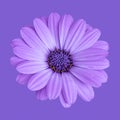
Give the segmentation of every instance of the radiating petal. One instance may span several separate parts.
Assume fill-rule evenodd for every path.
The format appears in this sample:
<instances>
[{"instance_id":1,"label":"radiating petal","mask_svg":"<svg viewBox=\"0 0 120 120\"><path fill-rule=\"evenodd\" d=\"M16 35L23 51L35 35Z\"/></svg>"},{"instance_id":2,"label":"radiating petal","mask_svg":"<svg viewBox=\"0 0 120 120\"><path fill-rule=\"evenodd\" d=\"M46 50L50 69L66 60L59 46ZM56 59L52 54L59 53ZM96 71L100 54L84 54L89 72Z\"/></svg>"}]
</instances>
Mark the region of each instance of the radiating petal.
<instances>
[{"instance_id":1,"label":"radiating petal","mask_svg":"<svg viewBox=\"0 0 120 120\"><path fill-rule=\"evenodd\" d=\"M47 85L47 89L46 87L47 91L47 92L49 99L55 99L60 95L62 86L62 80L61 75L60 75L57 73L53 73L53 74Z\"/></svg>"},{"instance_id":2,"label":"radiating petal","mask_svg":"<svg viewBox=\"0 0 120 120\"><path fill-rule=\"evenodd\" d=\"M80 20L73 24L70 29L68 35L66 39L65 47L64 48L69 51L73 52L75 48L76 49L77 48L81 41L86 29L86 24L84 20L80 19Z\"/></svg>"},{"instance_id":3,"label":"radiating petal","mask_svg":"<svg viewBox=\"0 0 120 120\"><path fill-rule=\"evenodd\" d=\"M17 82L21 84L27 84L28 89L35 92L38 99L41 100L47 100L45 99L53 100L59 97L60 102L65 108L69 108L76 100L78 94L84 101L91 101L94 97L94 92L93 87L99 87L108 80L108 74L103 70L109 66L109 60L105 57L107 57L109 48L108 43L99 39L101 33L99 29L94 28L89 25L82 19L74 22L71 15L65 15L61 17L58 13L52 13L47 17L42 17L34 19L33 24L35 25L32 27L23 27L20 32L21 34L21 38L14 39L11 44L15 56L10 59L11 64L15 65L16 68L19 73L16 79ZM60 70L63 72L61 73L54 72L50 66L54 67L58 67L62 69L63 66L65 70ZM70 67L69 63L71 66L70 70L68 67L69 72L66 72L65 67L66 66ZM48 59L49 56L49 61Z\"/></svg>"},{"instance_id":4,"label":"radiating petal","mask_svg":"<svg viewBox=\"0 0 120 120\"><path fill-rule=\"evenodd\" d=\"M82 68L90 69L99 70L105 69L109 67L109 60L105 59L100 59L102 60L90 61L76 61L74 62L74 66L76 66ZM89 58L88 57L88 59L89 59Z\"/></svg>"},{"instance_id":5,"label":"radiating petal","mask_svg":"<svg viewBox=\"0 0 120 120\"><path fill-rule=\"evenodd\" d=\"M45 69L47 70L43 70L37 73L32 76L28 83L28 89L30 89L32 91L36 91L41 89L45 87L50 79L52 74L52 71L49 69Z\"/></svg>"},{"instance_id":6,"label":"radiating petal","mask_svg":"<svg viewBox=\"0 0 120 120\"><path fill-rule=\"evenodd\" d=\"M39 71L44 70L48 68L48 64L46 62L42 62L30 61L23 61L25 62L21 62L21 63L17 65L16 69L21 73L26 74L32 74L37 72L41 72Z\"/></svg>"},{"instance_id":7,"label":"radiating petal","mask_svg":"<svg viewBox=\"0 0 120 120\"><path fill-rule=\"evenodd\" d=\"M29 80L32 75L28 74L30 75L24 74L19 74L16 79L16 81L20 84L27 84Z\"/></svg>"},{"instance_id":8,"label":"radiating petal","mask_svg":"<svg viewBox=\"0 0 120 120\"><path fill-rule=\"evenodd\" d=\"M81 98L86 101L91 101L94 97L94 92L93 88L89 85L83 83L77 80L76 82L78 93Z\"/></svg>"},{"instance_id":9,"label":"radiating petal","mask_svg":"<svg viewBox=\"0 0 120 120\"><path fill-rule=\"evenodd\" d=\"M39 18L44 22L47 27L48 25L48 17L44 16L44 17Z\"/></svg>"},{"instance_id":10,"label":"radiating petal","mask_svg":"<svg viewBox=\"0 0 120 120\"><path fill-rule=\"evenodd\" d=\"M63 86L62 90L65 101L66 100L68 104L72 104L76 101L77 95L77 90L76 85L74 81L74 79L71 74L67 73L68 74L64 73L63 72L62 77Z\"/></svg>"},{"instance_id":11,"label":"radiating petal","mask_svg":"<svg viewBox=\"0 0 120 120\"><path fill-rule=\"evenodd\" d=\"M68 104L67 101L66 102L62 94L59 96L59 99L60 101L63 106L63 107L67 108L71 107L71 104Z\"/></svg>"},{"instance_id":12,"label":"radiating petal","mask_svg":"<svg viewBox=\"0 0 120 120\"><path fill-rule=\"evenodd\" d=\"M84 50L89 48L95 44L99 38L101 34L101 32L97 29L93 29L93 30L84 36L81 41L82 41L79 45L79 46L76 50L75 52L74 50L74 53L80 51Z\"/></svg>"},{"instance_id":13,"label":"radiating petal","mask_svg":"<svg viewBox=\"0 0 120 120\"><path fill-rule=\"evenodd\" d=\"M68 34L69 29L73 21L73 19L71 15L65 15L60 19L59 26L59 33L60 45L61 49L63 49L65 42L66 38Z\"/></svg>"},{"instance_id":14,"label":"radiating petal","mask_svg":"<svg viewBox=\"0 0 120 120\"><path fill-rule=\"evenodd\" d=\"M21 35L23 39L25 42L26 43L27 43L29 47L31 47L35 49L35 48L39 48L40 50L44 52L48 51L48 47L47 49L46 47L40 39L32 28L28 27L23 27L25 28L22 28L20 32L21 32Z\"/></svg>"},{"instance_id":15,"label":"radiating petal","mask_svg":"<svg viewBox=\"0 0 120 120\"><path fill-rule=\"evenodd\" d=\"M50 31L46 25L41 19L37 18L34 20L34 26L36 31L40 38L43 42L50 50L54 50L55 46L56 48L56 43L54 38L51 34Z\"/></svg>"},{"instance_id":16,"label":"radiating petal","mask_svg":"<svg viewBox=\"0 0 120 120\"><path fill-rule=\"evenodd\" d=\"M102 83L106 83L108 81L108 77L107 73L103 70L97 72L103 76L103 79L100 79Z\"/></svg>"},{"instance_id":17,"label":"radiating petal","mask_svg":"<svg viewBox=\"0 0 120 120\"><path fill-rule=\"evenodd\" d=\"M41 50L29 48L30 47L20 46L16 46L18 47L14 47L13 50L14 54L19 57L23 59L28 60L42 61L46 61L46 56L48 56L41 51Z\"/></svg>"},{"instance_id":18,"label":"radiating petal","mask_svg":"<svg viewBox=\"0 0 120 120\"><path fill-rule=\"evenodd\" d=\"M18 57L14 56L10 58L10 62L12 65L16 65L15 66L24 61L24 60Z\"/></svg>"},{"instance_id":19,"label":"radiating petal","mask_svg":"<svg viewBox=\"0 0 120 120\"><path fill-rule=\"evenodd\" d=\"M81 25L80 23L79 27L75 33L72 39L74 39L71 41L74 41L72 46L71 47L70 52L73 53L75 53L73 52L77 49L75 48L78 48L79 45L82 41L82 39L85 33L86 27L86 22L83 20L81 20Z\"/></svg>"},{"instance_id":20,"label":"radiating petal","mask_svg":"<svg viewBox=\"0 0 120 120\"><path fill-rule=\"evenodd\" d=\"M59 26L60 15L56 13L51 13L48 19L48 26L52 35L54 38L56 42L56 45L57 49L60 49L60 45L59 36L58 26L59 28L58 24Z\"/></svg>"},{"instance_id":21,"label":"radiating petal","mask_svg":"<svg viewBox=\"0 0 120 120\"><path fill-rule=\"evenodd\" d=\"M76 53L72 55L74 61L84 61L84 62L88 61L92 61L104 59L108 54L108 51L104 50L105 49L93 48L94 47L87 49Z\"/></svg>"},{"instance_id":22,"label":"radiating petal","mask_svg":"<svg viewBox=\"0 0 120 120\"><path fill-rule=\"evenodd\" d=\"M37 91L36 92L37 99L42 100L47 100L48 98L46 91L46 87L42 88L41 90Z\"/></svg>"},{"instance_id":23,"label":"radiating petal","mask_svg":"<svg viewBox=\"0 0 120 120\"><path fill-rule=\"evenodd\" d=\"M98 41L91 47L94 48L98 48L106 50L106 51L109 50L109 44L105 41L100 40L102 41Z\"/></svg>"},{"instance_id":24,"label":"radiating petal","mask_svg":"<svg viewBox=\"0 0 120 120\"><path fill-rule=\"evenodd\" d=\"M77 67L74 67L70 69L70 72L78 79L84 83L90 85L94 87L100 87L103 82L103 81L107 81L107 77L103 72L103 70L95 71L96 70L85 69Z\"/></svg>"},{"instance_id":25,"label":"radiating petal","mask_svg":"<svg viewBox=\"0 0 120 120\"><path fill-rule=\"evenodd\" d=\"M13 48L17 46L21 46L28 47L27 45L23 40L18 38L19 39L16 39L12 40L11 45Z\"/></svg>"}]
</instances>

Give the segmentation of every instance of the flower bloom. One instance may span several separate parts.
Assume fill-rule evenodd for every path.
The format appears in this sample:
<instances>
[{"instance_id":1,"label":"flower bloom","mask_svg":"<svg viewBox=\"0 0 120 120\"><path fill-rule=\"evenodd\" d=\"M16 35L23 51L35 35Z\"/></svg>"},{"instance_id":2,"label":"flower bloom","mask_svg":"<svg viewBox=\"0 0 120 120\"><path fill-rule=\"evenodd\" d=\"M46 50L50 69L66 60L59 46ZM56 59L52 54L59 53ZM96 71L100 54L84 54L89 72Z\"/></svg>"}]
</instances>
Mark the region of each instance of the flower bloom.
<instances>
[{"instance_id":1,"label":"flower bloom","mask_svg":"<svg viewBox=\"0 0 120 120\"><path fill-rule=\"evenodd\" d=\"M33 23L34 27L23 27L20 32L22 37L19 39L14 39L12 42L13 51L15 55L11 58L11 62L16 68L19 73L16 79L18 83L23 84L27 84L28 90L35 91L38 99L43 100L47 99L52 100L58 98L64 107L70 107L76 101L78 94L84 101L89 101L94 98L94 94L93 87L100 87L102 83L107 82L108 77L104 69L109 66L109 61L105 58L108 54L108 43L99 39L101 34L100 30L93 28L89 25L82 19L78 20L79 21L74 21L72 15L67 15L61 16L56 13L52 13L47 17L38 18L34 19Z\"/></svg>"}]
</instances>

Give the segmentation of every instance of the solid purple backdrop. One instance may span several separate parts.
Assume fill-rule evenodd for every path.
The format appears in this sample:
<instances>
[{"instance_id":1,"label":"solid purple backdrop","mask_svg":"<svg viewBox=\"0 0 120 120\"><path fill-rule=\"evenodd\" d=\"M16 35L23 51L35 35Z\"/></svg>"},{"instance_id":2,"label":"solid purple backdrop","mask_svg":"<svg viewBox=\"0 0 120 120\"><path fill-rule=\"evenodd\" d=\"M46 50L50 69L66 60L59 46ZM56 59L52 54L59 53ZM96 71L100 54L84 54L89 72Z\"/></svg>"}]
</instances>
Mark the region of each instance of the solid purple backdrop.
<instances>
[{"instance_id":1,"label":"solid purple backdrop","mask_svg":"<svg viewBox=\"0 0 120 120\"><path fill-rule=\"evenodd\" d=\"M120 64L120 59L119 55L120 47L120 7L119 0L60 0L58 1L56 0L0 0L0 60L0 120L48 120L46 119L55 120L114 120L120 120L120 82L119 78ZM84 18L88 23L95 27L98 27L102 32L101 40L102 39L109 42L110 46L110 53L109 58L111 62L111 67L107 71L109 75L109 82L103 85L101 88L95 89L95 97L92 101L88 103L83 101L79 98L78 98L76 103L72 107L68 109L64 109L61 105L58 100L54 101L38 101L35 96L33 92L31 92L24 86L17 84L15 80L17 73L14 67L10 66L9 59L12 55L12 48L10 47L10 43L13 38L19 37L19 31L22 26L31 26L32 22L35 17L44 16L48 16L52 12L57 12L62 15L66 13L70 14L76 19L80 18Z\"/></svg>"}]
</instances>

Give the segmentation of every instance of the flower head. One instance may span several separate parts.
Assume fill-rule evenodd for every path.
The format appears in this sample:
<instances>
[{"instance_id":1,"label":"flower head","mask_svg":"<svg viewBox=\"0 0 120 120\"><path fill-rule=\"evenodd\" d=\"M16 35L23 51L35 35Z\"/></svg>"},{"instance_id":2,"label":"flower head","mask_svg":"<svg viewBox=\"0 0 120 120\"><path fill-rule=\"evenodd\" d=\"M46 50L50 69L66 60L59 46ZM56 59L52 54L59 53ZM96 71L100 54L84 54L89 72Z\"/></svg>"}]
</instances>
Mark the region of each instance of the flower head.
<instances>
[{"instance_id":1,"label":"flower head","mask_svg":"<svg viewBox=\"0 0 120 120\"><path fill-rule=\"evenodd\" d=\"M19 73L17 77L17 81L21 84L27 84L27 86L31 91L35 91L38 99L42 100L49 99L55 99L59 97L61 104L65 107L70 107L76 100L78 95L87 102L94 98L94 94L93 87L100 87L103 82L104 84L107 80L107 73L103 70L109 66L109 61L105 58L108 54L108 43L104 41L99 40L101 33L97 28L93 28L89 25L82 19L75 22L71 15L65 15L61 17L58 13L51 13L47 18L43 17L34 19L33 24L35 25L32 27L23 27L20 32L22 37L19 39L14 39L12 42L13 51L15 56L11 58L11 63L16 66L16 68Z\"/></svg>"}]
</instances>

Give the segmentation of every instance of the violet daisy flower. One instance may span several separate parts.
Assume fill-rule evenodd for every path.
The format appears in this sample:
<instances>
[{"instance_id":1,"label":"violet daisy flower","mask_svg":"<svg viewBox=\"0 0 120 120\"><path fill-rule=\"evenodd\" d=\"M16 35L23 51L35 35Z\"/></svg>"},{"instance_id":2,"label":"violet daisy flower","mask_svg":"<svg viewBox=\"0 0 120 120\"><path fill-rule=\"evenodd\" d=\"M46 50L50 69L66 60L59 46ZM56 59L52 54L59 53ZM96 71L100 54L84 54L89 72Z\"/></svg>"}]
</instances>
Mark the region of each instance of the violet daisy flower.
<instances>
[{"instance_id":1,"label":"violet daisy flower","mask_svg":"<svg viewBox=\"0 0 120 120\"><path fill-rule=\"evenodd\" d=\"M33 23L35 27L26 27L22 28L20 32L22 38L13 40L12 45L15 56L11 58L11 63L16 66L16 68L19 73L17 77L17 82L21 84L27 84L27 86L31 91L35 91L38 99L43 100L47 99L51 100L55 99L59 97L61 104L65 107L70 107L76 100L78 94L84 101L89 101L94 98L94 94L93 87L100 87L102 83L107 82L107 73L103 70L109 66L109 61L105 58L108 54L108 43L101 40L97 41L100 37L101 33L97 28L93 28L89 25L82 19L78 20L79 21L74 21L71 15L65 15L61 17L58 13L51 13L48 18L43 17L34 19Z\"/></svg>"}]
</instances>

